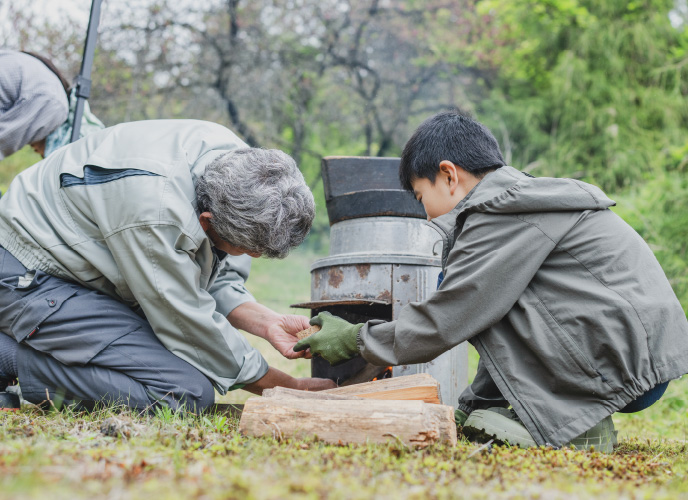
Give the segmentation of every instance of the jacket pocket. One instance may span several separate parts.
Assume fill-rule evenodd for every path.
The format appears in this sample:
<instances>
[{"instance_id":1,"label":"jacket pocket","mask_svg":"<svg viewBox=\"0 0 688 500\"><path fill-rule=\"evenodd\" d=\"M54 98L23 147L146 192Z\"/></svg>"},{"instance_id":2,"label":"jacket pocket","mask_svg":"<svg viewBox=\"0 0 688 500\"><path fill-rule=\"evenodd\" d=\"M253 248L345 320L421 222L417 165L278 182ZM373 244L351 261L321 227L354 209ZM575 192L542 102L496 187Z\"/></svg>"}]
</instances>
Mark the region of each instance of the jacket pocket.
<instances>
[{"instance_id":1,"label":"jacket pocket","mask_svg":"<svg viewBox=\"0 0 688 500\"><path fill-rule=\"evenodd\" d=\"M596 378L602 376L593 366L580 347L565 329L559 325L559 324L546 307L538 300L536 307L538 313L545 323L552 334L554 338L565 352L573 361L578 367L582 371L590 378Z\"/></svg>"},{"instance_id":2,"label":"jacket pocket","mask_svg":"<svg viewBox=\"0 0 688 500\"><path fill-rule=\"evenodd\" d=\"M26 303L11 325L9 330L18 343L24 341L38 331L42 323L53 314L58 311L63 304L71 297L76 294L76 288L72 286L65 284L38 294L32 295L26 298Z\"/></svg>"}]
</instances>

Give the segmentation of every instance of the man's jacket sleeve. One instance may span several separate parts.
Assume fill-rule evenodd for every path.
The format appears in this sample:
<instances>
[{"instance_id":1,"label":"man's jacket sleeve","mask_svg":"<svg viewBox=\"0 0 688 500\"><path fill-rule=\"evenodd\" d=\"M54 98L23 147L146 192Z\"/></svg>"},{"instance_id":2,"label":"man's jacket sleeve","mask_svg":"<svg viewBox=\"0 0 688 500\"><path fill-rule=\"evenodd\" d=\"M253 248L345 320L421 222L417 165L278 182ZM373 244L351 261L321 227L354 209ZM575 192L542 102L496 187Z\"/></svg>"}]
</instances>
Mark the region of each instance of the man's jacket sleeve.
<instances>
[{"instance_id":1,"label":"man's jacket sleeve","mask_svg":"<svg viewBox=\"0 0 688 500\"><path fill-rule=\"evenodd\" d=\"M216 302L216 311L226 317L232 311L240 305L246 302L255 302L255 298L251 294L244 285L249 275L252 259L247 255L240 256L228 256L226 257L215 281L209 290L210 293Z\"/></svg>"},{"instance_id":2,"label":"man's jacket sleeve","mask_svg":"<svg viewBox=\"0 0 688 500\"><path fill-rule=\"evenodd\" d=\"M515 304L556 244L535 225L512 215L475 214L467 218L463 231L449 255L444 279L439 289L423 302L409 304L402 309L397 320L392 322L370 321L361 329L358 340L362 356L369 362L380 366L427 362L460 343L473 337L501 320Z\"/></svg>"},{"instance_id":3,"label":"man's jacket sleeve","mask_svg":"<svg viewBox=\"0 0 688 500\"><path fill-rule=\"evenodd\" d=\"M191 364L211 379L217 389L223 394L232 385L251 383L263 377L268 369L268 365L258 351L249 345L241 333L234 329L224 316L216 311L216 303L211 294L200 287L201 269L193 257L199 245L175 224L132 225L108 235L106 240L121 272L123 281L128 284L157 337L168 350Z\"/></svg>"}]
</instances>

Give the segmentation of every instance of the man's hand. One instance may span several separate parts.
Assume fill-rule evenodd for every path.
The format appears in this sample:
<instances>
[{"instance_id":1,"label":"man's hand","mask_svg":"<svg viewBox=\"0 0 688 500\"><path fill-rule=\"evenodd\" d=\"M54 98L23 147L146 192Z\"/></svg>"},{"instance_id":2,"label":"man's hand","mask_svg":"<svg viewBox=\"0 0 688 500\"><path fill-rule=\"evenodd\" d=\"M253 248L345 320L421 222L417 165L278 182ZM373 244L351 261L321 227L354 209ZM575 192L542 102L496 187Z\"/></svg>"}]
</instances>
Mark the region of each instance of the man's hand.
<instances>
[{"instance_id":1,"label":"man's hand","mask_svg":"<svg viewBox=\"0 0 688 500\"><path fill-rule=\"evenodd\" d=\"M269 326L266 338L283 356L289 359L293 359L303 357L309 358L312 356L305 351L295 352L293 348L298 340L295 334L309 327L309 321L307 317L296 315L280 315L278 319Z\"/></svg>"},{"instance_id":2,"label":"man's hand","mask_svg":"<svg viewBox=\"0 0 688 500\"><path fill-rule=\"evenodd\" d=\"M329 379L319 378L298 378L297 381L297 389L301 390L310 391L320 391L335 388L337 387L337 384L333 381Z\"/></svg>"},{"instance_id":3,"label":"man's hand","mask_svg":"<svg viewBox=\"0 0 688 500\"><path fill-rule=\"evenodd\" d=\"M310 324L321 326L320 331L298 342L294 347L294 351L301 351L310 348L311 354L321 356L332 365L336 365L354 357L360 353L357 344L357 336L363 324L352 324L328 312L323 312L311 319Z\"/></svg>"},{"instance_id":4,"label":"man's hand","mask_svg":"<svg viewBox=\"0 0 688 500\"><path fill-rule=\"evenodd\" d=\"M298 340L295 334L309 327L308 318L304 316L279 314L256 302L247 302L240 305L230 312L227 318L233 326L265 339L286 358L291 359L305 357L310 359L310 353L304 352L294 352L293 347Z\"/></svg>"}]
</instances>

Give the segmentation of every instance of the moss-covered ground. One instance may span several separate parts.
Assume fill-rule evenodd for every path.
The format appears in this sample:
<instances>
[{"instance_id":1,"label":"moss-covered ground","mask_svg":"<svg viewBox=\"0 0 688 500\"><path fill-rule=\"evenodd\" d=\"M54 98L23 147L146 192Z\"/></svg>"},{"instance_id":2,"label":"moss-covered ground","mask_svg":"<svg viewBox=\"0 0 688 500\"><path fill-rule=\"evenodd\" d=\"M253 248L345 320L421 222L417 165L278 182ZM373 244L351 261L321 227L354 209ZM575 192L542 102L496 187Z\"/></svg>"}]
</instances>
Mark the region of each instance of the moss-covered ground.
<instances>
[{"instance_id":1,"label":"moss-covered ground","mask_svg":"<svg viewBox=\"0 0 688 500\"><path fill-rule=\"evenodd\" d=\"M2 416L0 428L0 498L205 498L209 499L240 498L272 499L295 498L578 498L597 497L620 498L688 498L688 450L685 441L636 438L625 439L614 454L545 449L522 450L505 447L482 448L464 441L453 447L438 446L415 451L393 442L387 445L330 446L314 441L278 441L271 438L245 438L238 434L236 421L222 416L202 417L182 417L163 412L150 417L106 410L87 415L66 412L45 414L27 409Z\"/></svg>"}]
</instances>

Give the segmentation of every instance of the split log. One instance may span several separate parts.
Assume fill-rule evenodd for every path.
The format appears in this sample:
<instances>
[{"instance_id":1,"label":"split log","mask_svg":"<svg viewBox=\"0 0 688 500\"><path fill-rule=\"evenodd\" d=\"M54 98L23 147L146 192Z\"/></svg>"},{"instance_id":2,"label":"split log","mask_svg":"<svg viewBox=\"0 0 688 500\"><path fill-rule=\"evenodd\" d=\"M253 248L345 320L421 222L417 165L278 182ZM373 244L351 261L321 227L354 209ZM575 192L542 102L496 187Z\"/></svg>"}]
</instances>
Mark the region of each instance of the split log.
<instances>
[{"instance_id":1,"label":"split log","mask_svg":"<svg viewBox=\"0 0 688 500\"><path fill-rule=\"evenodd\" d=\"M330 394L353 396L371 399L390 400L419 400L427 403L442 404L439 383L431 376L424 373L398 377L330 389L322 392Z\"/></svg>"},{"instance_id":2,"label":"split log","mask_svg":"<svg viewBox=\"0 0 688 500\"><path fill-rule=\"evenodd\" d=\"M364 398L354 396L331 394L326 393L323 391L305 391L281 387L274 387L274 388L263 390L262 397L266 398L281 399L299 399L322 400L364 400Z\"/></svg>"},{"instance_id":3,"label":"split log","mask_svg":"<svg viewBox=\"0 0 688 500\"><path fill-rule=\"evenodd\" d=\"M357 400L364 401L368 399L360 397L345 395L329 394L322 391L303 391L280 387L264 390L263 397L283 400L288 399L337 400ZM440 423L440 440L443 442L456 442L457 431L454 419L454 409L450 406L432 404L427 406L426 410L435 413Z\"/></svg>"},{"instance_id":4,"label":"split log","mask_svg":"<svg viewBox=\"0 0 688 500\"><path fill-rule=\"evenodd\" d=\"M314 405L312 401L294 398L286 399L255 397L246 402L238 430L245 436L261 436L270 435L278 439L315 437L327 443L340 444L384 443L390 441L397 441L412 447L423 447L442 441L452 444L457 440L452 408L425 404L421 401L320 400Z\"/></svg>"}]
</instances>

